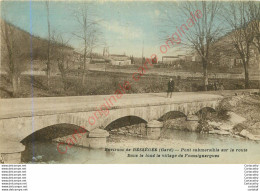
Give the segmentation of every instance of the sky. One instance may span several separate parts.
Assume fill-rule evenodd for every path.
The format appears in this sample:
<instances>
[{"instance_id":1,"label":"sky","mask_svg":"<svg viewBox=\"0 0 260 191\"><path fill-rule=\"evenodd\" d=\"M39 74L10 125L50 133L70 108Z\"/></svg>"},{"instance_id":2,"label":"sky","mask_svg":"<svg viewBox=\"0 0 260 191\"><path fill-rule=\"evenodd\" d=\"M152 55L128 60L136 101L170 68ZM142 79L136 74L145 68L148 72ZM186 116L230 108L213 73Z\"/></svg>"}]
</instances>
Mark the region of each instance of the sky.
<instances>
[{"instance_id":1,"label":"sky","mask_svg":"<svg viewBox=\"0 0 260 191\"><path fill-rule=\"evenodd\" d=\"M163 20L166 14L171 14L175 26L181 26L184 21L180 9L177 3L171 2L100 2L87 2L88 6L91 11L92 19L99 21L99 31L102 33L99 35L100 45L93 51L95 52L102 53L104 46L109 47L110 54L120 54L133 55L139 57L142 55L142 48L144 45L144 56L149 57L154 53L159 54L161 45L166 41L161 39L168 33L171 35L176 31L176 27L165 27ZM30 10L30 2L23 1L15 2L10 1L2 3L2 7L4 6L5 13L2 17L13 24L26 31L30 32L30 20L32 23L32 34L45 38L48 36L47 17L45 2L31 2L31 13ZM79 51L82 49L82 43L74 34L79 32L79 26L73 14L82 7L82 2L72 1L68 2L57 2L51 1L49 6L50 8L50 20L51 30L54 30L58 33L62 34L65 39L69 40L69 44ZM166 55L176 55L185 53L187 50L183 47L179 46L168 51Z\"/></svg>"}]
</instances>

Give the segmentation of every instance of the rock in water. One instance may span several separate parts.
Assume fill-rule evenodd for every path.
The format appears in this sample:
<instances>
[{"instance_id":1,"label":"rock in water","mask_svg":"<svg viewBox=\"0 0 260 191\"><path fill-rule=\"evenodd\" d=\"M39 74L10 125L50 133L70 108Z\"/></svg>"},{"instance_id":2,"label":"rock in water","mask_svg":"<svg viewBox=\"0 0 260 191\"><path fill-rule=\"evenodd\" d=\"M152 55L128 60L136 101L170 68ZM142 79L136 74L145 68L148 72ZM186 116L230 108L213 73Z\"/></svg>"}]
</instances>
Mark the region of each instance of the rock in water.
<instances>
[{"instance_id":1,"label":"rock in water","mask_svg":"<svg viewBox=\"0 0 260 191\"><path fill-rule=\"evenodd\" d=\"M247 138L251 140L254 140L259 141L260 140L260 136L256 136L252 134L248 131L244 129L244 131L243 129L240 133L240 135Z\"/></svg>"},{"instance_id":2,"label":"rock in water","mask_svg":"<svg viewBox=\"0 0 260 191\"><path fill-rule=\"evenodd\" d=\"M223 123L223 124L217 127L217 128L221 130L225 130L228 131L228 130L232 130L234 126L227 123Z\"/></svg>"},{"instance_id":3,"label":"rock in water","mask_svg":"<svg viewBox=\"0 0 260 191\"><path fill-rule=\"evenodd\" d=\"M217 127L221 125L222 123L221 122L209 121L208 120L209 125L216 126Z\"/></svg>"},{"instance_id":4,"label":"rock in water","mask_svg":"<svg viewBox=\"0 0 260 191\"><path fill-rule=\"evenodd\" d=\"M221 130L213 130L208 132L211 134L215 134L224 135L230 135L231 133L227 131Z\"/></svg>"},{"instance_id":5,"label":"rock in water","mask_svg":"<svg viewBox=\"0 0 260 191\"><path fill-rule=\"evenodd\" d=\"M230 116L229 121L234 125L241 123L243 123L243 122L247 120L243 117L240 117L242 116L235 114L237 113L231 112L226 113Z\"/></svg>"}]
</instances>

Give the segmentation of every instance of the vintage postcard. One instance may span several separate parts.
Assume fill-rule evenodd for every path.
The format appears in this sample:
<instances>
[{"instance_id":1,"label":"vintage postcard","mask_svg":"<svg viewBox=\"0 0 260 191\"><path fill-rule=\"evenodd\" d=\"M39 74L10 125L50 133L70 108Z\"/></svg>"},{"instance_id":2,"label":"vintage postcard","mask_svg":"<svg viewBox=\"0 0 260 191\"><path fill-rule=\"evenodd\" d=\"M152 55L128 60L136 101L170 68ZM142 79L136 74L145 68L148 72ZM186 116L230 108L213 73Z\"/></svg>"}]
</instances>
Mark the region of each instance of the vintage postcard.
<instances>
[{"instance_id":1,"label":"vintage postcard","mask_svg":"<svg viewBox=\"0 0 260 191\"><path fill-rule=\"evenodd\" d=\"M254 164L260 162L260 20L260 1L83 1L1 1L1 43L0 88L0 163L5 164L15 163L30 164L91 164L95 163L118 164L124 163L147 164L208 164L247 163Z\"/></svg>"}]
</instances>

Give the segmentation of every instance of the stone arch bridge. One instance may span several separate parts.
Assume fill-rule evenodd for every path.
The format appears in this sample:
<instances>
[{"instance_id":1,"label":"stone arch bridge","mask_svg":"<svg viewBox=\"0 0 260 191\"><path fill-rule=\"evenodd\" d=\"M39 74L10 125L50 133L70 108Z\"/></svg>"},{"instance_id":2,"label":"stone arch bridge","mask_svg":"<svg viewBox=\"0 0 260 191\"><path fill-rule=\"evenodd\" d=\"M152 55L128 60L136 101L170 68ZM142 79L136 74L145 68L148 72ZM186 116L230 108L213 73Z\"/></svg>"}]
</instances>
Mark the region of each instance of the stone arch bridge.
<instances>
[{"instance_id":1,"label":"stone arch bridge","mask_svg":"<svg viewBox=\"0 0 260 191\"><path fill-rule=\"evenodd\" d=\"M20 142L28 136L35 132L47 127L58 124L70 124L84 127L90 132L97 128L101 128L103 129L112 122L120 118L128 116L136 116L148 122L153 120L157 120L165 114L171 111L178 111L184 113L189 118L203 108L207 107L215 109L220 101L223 97L219 95L202 93L178 92L174 93L172 98L166 98L165 94L156 93L144 94L125 94L119 99L115 100L109 109L101 106L108 101L111 96L110 95L65 97L31 98L4 99L0 100L0 135L1 143L0 150L1 154L19 153L24 150L24 146ZM103 112L99 109L102 108Z\"/></svg>"}]
</instances>

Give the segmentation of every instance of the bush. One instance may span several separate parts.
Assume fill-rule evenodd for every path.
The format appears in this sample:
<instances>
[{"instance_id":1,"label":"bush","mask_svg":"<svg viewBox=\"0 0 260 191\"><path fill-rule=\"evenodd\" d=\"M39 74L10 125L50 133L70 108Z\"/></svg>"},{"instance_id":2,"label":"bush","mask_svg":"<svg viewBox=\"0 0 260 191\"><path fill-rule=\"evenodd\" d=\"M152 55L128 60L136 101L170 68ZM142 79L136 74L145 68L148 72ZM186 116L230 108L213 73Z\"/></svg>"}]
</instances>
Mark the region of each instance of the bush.
<instances>
[{"instance_id":1,"label":"bush","mask_svg":"<svg viewBox=\"0 0 260 191\"><path fill-rule=\"evenodd\" d=\"M198 91L198 84L196 83L192 83L192 91Z\"/></svg>"},{"instance_id":2,"label":"bush","mask_svg":"<svg viewBox=\"0 0 260 191\"><path fill-rule=\"evenodd\" d=\"M229 115L227 113L232 110L232 106L230 104L228 100L230 99L228 98L226 98L222 100L216 109L217 115L218 118L222 120L227 120L229 119Z\"/></svg>"},{"instance_id":3,"label":"bush","mask_svg":"<svg viewBox=\"0 0 260 191\"><path fill-rule=\"evenodd\" d=\"M208 132L212 129L211 128L208 123L208 122L204 120L200 120L199 123L198 127L197 127L196 131L200 133L210 133Z\"/></svg>"}]
</instances>

